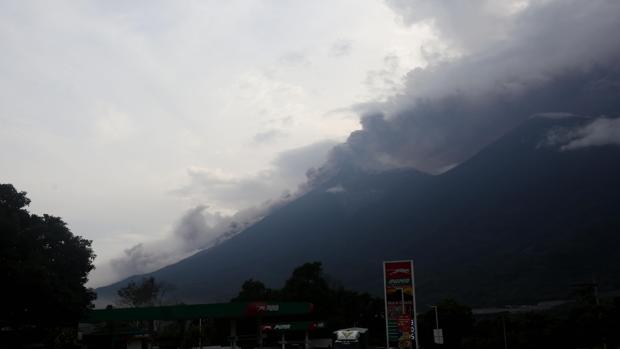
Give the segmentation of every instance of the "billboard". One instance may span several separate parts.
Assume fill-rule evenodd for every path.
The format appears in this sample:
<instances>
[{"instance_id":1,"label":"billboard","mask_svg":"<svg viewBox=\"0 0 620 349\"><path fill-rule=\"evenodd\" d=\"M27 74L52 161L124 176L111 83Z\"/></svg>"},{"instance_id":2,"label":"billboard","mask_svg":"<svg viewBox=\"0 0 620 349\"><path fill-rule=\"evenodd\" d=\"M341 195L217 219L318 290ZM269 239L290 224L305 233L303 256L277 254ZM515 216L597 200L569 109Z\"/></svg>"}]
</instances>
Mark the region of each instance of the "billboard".
<instances>
[{"instance_id":1,"label":"billboard","mask_svg":"<svg viewBox=\"0 0 620 349\"><path fill-rule=\"evenodd\" d=\"M403 349L418 349L417 326L413 264L412 260L403 260L401 261L387 261L383 262L385 311L387 340L387 347Z\"/></svg>"}]
</instances>

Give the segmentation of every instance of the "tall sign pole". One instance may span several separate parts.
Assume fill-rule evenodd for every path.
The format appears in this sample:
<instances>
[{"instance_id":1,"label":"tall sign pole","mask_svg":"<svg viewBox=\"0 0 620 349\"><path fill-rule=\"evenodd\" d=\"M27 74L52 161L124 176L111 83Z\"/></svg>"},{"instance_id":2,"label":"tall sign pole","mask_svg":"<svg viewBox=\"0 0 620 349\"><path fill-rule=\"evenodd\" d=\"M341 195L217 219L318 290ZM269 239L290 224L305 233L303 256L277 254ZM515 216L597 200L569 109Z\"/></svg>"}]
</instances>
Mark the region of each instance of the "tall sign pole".
<instances>
[{"instance_id":1,"label":"tall sign pole","mask_svg":"<svg viewBox=\"0 0 620 349\"><path fill-rule=\"evenodd\" d=\"M384 285L385 313L386 325L386 348L394 347L400 349L418 349L419 345L418 341L417 320L415 293L414 273L412 260L401 260L397 261L383 261Z\"/></svg>"},{"instance_id":2,"label":"tall sign pole","mask_svg":"<svg viewBox=\"0 0 620 349\"><path fill-rule=\"evenodd\" d=\"M389 332L390 326L388 312L387 288L386 285L387 285L386 270L386 263L384 260L383 265L384 287L384 299L385 311L384 316L386 324L386 349L390 349L390 330Z\"/></svg>"}]
</instances>

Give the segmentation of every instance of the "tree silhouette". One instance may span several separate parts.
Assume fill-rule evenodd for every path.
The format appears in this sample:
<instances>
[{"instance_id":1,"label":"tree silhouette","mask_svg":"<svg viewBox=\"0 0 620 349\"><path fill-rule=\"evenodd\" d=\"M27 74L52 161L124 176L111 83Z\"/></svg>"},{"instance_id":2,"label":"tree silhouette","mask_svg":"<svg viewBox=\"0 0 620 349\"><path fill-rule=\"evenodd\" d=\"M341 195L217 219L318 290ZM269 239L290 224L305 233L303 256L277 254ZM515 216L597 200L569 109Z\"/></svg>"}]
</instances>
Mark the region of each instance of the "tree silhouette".
<instances>
[{"instance_id":1,"label":"tree silhouette","mask_svg":"<svg viewBox=\"0 0 620 349\"><path fill-rule=\"evenodd\" d=\"M94 292L84 286L89 272L94 268L93 263L95 256L91 247L91 241L73 235L61 218L48 215L41 216L30 214L26 209L30 202L25 192L19 192L10 184L0 184L0 275L3 285L0 289L0 327L6 327L18 331L25 328L48 328L75 324L91 306L91 302L95 297Z\"/></svg>"},{"instance_id":2,"label":"tree silhouette","mask_svg":"<svg viewBox=\"0 0 620 349\"><path fill-rule=\"evenodd\" d=\"M231 301L264 301L271 300L274 295L274 291L266 287L263 282L257 280L249 279L243 283L240 293Z\"/></svg>"},{"instance_id":3,"label":"tree silhouette","mask_svg":"<svg viewBox=\"0 0 620 349\"><path fill-rule=\"evenodd\" d=\"M162 282L157 282L154 277L150 277L145 277L138 283L132 280L128 284L128 285L118 290L117 293L119 297L118 304L122 306L135 307L141 307L161 305L164 302L166 294L172 287Z\"/></svg>"},{"instance_id":4,"label":"tree silhouette","mask_svg":"<svg viewBox=\"0 0 620 349\"><path fill-rule=\"evenodd\" d=\"M308 301L318 305L325 302L329 298L330 288L326 277L323 271L321 262L306 263L296 268L281 290L283 299L291 301Z\"/></svg>"}]
</instances>

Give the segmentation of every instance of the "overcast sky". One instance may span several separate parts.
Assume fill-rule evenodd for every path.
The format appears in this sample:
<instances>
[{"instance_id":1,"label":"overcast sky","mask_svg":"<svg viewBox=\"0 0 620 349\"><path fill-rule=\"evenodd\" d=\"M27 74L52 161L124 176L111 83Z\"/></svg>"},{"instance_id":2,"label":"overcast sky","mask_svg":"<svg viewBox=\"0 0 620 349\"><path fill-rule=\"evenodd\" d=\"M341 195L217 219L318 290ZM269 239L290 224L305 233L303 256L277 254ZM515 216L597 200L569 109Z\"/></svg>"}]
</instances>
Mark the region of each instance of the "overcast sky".
<instances>
[{"instance_id":1,"label":"overcast sky","mask_svg":"<svg viewBox=\"0 0 620 349\"><path fill-rule=\"evenodd\" d=\"M359 127L358 116L348 108L357 103L382 100L399 88L403 75L415 67L426 64L420 48L442 50L440 41L427 24L405 25L401 17L380 0L308 1L2 1L0 10L0 180L28 192L32 212L60 215L75 233L93 240L98 270L92 274L91 285L100 285L117 277L108 267L109 261L136 244L157 241L171 234L182 217L192 209L205 206L209 214L229 215L295 189L304 179L307 168L321 166L329 149Z\"/></svg>"},{"instance_id":2,"label":"overcast sky","mask_svg":"<svg viewBox=\"0 0 620 349\"><path fill-rule=\"evenodd\" d=\"M375 171L406 166L437 174L458 164L511 128L533 116L580 116L594 119L582 130L568 130L550 141L561 151L608 144L620 144L619 102L620 88L620 0L351 0L297 1L240 0L212 1L0 1L0 182L11 183L30 194L32 212L61 216L75 233L92 239L98 257L90 286L99 286L126 276L155 270L240 231L301 192L308 168L313 179L344 162Z\"/></svg>"}]
</instances>

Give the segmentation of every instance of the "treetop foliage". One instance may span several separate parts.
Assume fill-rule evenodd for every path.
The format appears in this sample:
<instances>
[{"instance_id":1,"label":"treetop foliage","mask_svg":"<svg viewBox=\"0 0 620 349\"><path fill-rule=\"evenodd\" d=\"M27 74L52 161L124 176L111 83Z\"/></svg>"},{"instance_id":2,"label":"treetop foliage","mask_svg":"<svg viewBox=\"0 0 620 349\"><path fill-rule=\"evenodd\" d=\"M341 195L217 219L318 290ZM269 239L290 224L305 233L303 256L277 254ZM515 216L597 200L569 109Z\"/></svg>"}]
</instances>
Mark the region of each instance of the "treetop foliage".
<instances>
[{"instance_id":1,"label":"treetop foliage","mask_svg":"<svg viewBox=\"0 0 620 349\"><path fill-rule=\"evenodd\" d=\"M127 285L117 291L118 298L118 304L121 306L134 307L143 307L160 305L163 303L166 292L172 287L164 283L156 281L154 277L150 276L151 277L144 277L138 284L135 280L130 281Z\"/></svg>"},{"instance_id":2,"label":"treetop foliage","mask_svg":"<svg viewBox=\"0 0 620 349\"><path fill-rule=\"evenodd\" d=\"M281 289L269 289L261 281L250 279L244 282L238 295L231 301L301 301L310 302L315 305L315 316L322 320L326 320L330 328L341 328L355 326L364 326L375 329L375 333L379 334L381 329L386 326L380 316L383 308L383 301L366 293L359 293L355 291L347 290L340 286L331 285L328 275L324 273L321 262L309 262L295 268Z\"/></svg>"},{"instance_id":3,"label":"treetop foliage","mask_svg":"<svg viewBox=\"0 0 620 349\"><path fill-rule=\"evenodd\" d=\"M26 209L30 202L25 192L19 192L10 184L0 184L0 276L4 285L0 289L0 327L8 326L16 329L27 326L37 326L41 327L76 323L91 306L96 294L85 286L89 272L94 269L93 261L95 257L91 245L91 241L73 234L61 218L45 214L41 216L29 213Z\"/></svg>"}]
</instances>

